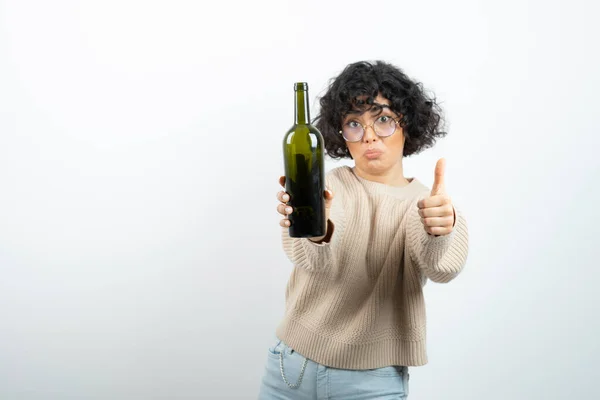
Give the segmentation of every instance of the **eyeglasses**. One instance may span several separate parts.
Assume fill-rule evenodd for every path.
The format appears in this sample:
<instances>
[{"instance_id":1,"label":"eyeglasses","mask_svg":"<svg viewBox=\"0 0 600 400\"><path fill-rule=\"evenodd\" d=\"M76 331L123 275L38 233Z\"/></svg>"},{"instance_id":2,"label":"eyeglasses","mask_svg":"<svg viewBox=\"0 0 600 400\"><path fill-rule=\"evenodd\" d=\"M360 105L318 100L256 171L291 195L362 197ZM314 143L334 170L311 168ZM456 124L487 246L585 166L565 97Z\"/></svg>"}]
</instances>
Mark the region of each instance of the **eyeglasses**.
<instances>
[{"instance_id":1,"label":"eyeglasses","mask_svg":"<svg viewBox=\"0 0 600 400\"><path fill-rule=\"evenodd\" d=\"M358 142L363 138L366 128L370 126L379 137L389 137L395 132L398 124L398 120L386 115L382 115L375 120L371 125L363 125L356 121L352 120L344 124L339 132L347 142Z\"/></svg>"}]
</instances>

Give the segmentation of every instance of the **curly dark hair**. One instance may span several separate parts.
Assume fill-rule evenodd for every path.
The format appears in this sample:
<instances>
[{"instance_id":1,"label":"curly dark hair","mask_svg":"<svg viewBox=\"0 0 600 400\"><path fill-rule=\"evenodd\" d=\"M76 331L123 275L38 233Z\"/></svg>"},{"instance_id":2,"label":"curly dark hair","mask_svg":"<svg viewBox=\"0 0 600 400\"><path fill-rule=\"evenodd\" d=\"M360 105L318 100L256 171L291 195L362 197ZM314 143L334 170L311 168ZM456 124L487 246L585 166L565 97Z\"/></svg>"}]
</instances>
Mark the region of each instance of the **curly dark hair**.
<instances>
[{"instance_id":1,"label":"curly dark hair","mask_svg":"<svg viewBox=\"0 0 600 400\"><path fill-rule=\"evenodd\" d=\"M405 136L403 156L408 156L419 153L425 149L433 146L437 138L445 136L446 132L442 131L443 117L441 110L435 99L426 95L422 84L411 80L400 68L383 61L370 62L360 61L348 65L337 77L333 78L326 92L319 100L320 109L314 123L323 135L327 154L333 159L352 158L345 141L339 133L343 119L350 112L363 112L372 108L374 99L380 94L391 102L390 109L401 116L400 123Z\"/></svg>"}]
</instances>

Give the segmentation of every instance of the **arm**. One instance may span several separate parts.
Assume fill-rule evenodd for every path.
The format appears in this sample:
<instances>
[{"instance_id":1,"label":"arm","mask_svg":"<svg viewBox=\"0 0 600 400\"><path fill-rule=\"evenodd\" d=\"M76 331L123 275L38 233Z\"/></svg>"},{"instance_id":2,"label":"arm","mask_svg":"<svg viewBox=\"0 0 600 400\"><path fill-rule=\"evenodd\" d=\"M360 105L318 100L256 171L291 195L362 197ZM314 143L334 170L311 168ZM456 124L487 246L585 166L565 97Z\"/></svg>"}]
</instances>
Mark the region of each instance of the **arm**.
<instances>
[{"instance_id":1,"label":"arm","mask_svg":"<svg viewBox=\"0 0 600 400\"><path fill-rule=\"evenodd\" d=\"M463 214L454 207L455 219L453 228L450 234L439 236L432 235L426 232L416 205L413 205L409 211L406 238L410 256L415 260L423 275L436 283L447 283L454 279L464 268L468 252L468 232L466 220Z\"/></svg>"},{"instance_id":2,"label":"arm","mask_svg":"<svg viewBox=\"0 0 600 400\"><path fill-rule=\"evenodd\" d=\"M309 270L316 270L329 267L333 259L331 244L331 240L335 227L334 223L329 218L327 221L327 233L324 239L316 242L307 238L295 238L289 237L289 228L282 228L282 242L284 251L289 259L295 266Z\"/></svg>"},{"instance_id":3,"label":"arm","mask_svg":"<svg viewBox=\"0 0 600 400\"><path fill-rule=\"evenodd\" d=\"M283 227L281 235L283 248L289 260L296 266L310 270L316 270L327 268L334 262L334 250L337 246L344 225L343 220L342 202L340 197L333 200L334 195L337 191L337 180L331 178L331 176L326 176L326 184L327 190L325 194L325 201L327 225L327 231L324 237L308 238L293 238L289 236L289 227ZM338 193L336 197L339 197L342 193Z\"/></svg>"}]
</instances>

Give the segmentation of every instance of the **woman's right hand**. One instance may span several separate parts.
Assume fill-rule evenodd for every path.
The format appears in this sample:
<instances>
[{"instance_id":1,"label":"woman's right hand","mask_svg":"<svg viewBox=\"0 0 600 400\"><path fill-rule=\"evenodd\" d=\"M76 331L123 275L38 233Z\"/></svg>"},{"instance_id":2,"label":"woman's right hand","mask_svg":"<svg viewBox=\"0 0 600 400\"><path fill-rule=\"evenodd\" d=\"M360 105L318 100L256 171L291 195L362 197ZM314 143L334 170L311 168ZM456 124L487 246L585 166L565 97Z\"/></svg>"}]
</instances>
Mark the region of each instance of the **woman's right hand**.
<instances>
[{"instance_id":1,"label":"woman's right hand","mask_svg":"<svg viewBox=\"0 0 600 400\"><path fill-rule=\"evenodd\" d=\"M290 222L288 216L293 212L293 208L288 204L290 198L289 194L285 192L285 176L280 176L279 183L284 190L277 193L277 198L280 202L277 206L277 212L283 216L284 218L280 220L280 226L285 227L290 227ZM325 203L326 221L330 220L329 219L331 206L334 195L332 191L326 188L324 195ZM313 238L316 240L320 238Z\"/></svg>"},{"instance_id":2,"label":"woman's right hand","mask_svg":"<svg viewBox=\"0 0 600 400\"><path fill-rule=\"evenodd\" d=\"M290 222L287 216L293 212L293 208L286 203L290 200L289 194L285 191L285 176L280 176L279 181L280 185L282 186L284 190L277 193L277 198L280 202L277 206L277 212L285 217L280 220L280 226L285 227L290 227Z\"/></svg>"}]
</instances>

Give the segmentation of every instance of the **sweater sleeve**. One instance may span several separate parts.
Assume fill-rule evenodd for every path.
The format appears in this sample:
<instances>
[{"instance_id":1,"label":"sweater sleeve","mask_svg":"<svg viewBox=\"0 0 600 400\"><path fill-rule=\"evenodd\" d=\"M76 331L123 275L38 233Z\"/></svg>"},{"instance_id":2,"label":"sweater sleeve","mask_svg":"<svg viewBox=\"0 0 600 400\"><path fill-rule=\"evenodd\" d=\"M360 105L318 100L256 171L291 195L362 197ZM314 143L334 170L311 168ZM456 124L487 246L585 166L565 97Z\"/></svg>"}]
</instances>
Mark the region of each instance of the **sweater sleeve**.
<instances>
[{"instance_id":1,"label":"sweater sleeve","mask_svg":"<svg viewBox=\"0 0 600 400\"><path fill-rule=\"evenodd\" d=\"M332 243L335 226L330 219L328 222L328 229L332 229L332 235L329 242L316 243L306 238L295 238L289 237L289 228L282 228L282 240L283 248L288 258L295 266L309 270L317 270L329 267L333 259L331 241Z\"/></svg>"},{"instance_id":2,"label":"sweater sleeve","mask_svg":"<svg viewBox=\"0 0 600 400\"><path fill-rule=\"evenodd\" d=\"M452 233L442 236L429 235L425 230L418 213L416 203L411 207L407 229L407 243L409 252L421 270L424 277L438 283L446 283L451 281L462 271L466 263L468 252L468 232L466 220L461 211L455 207L456 220Z\"/></svg>"}]
</instances>

